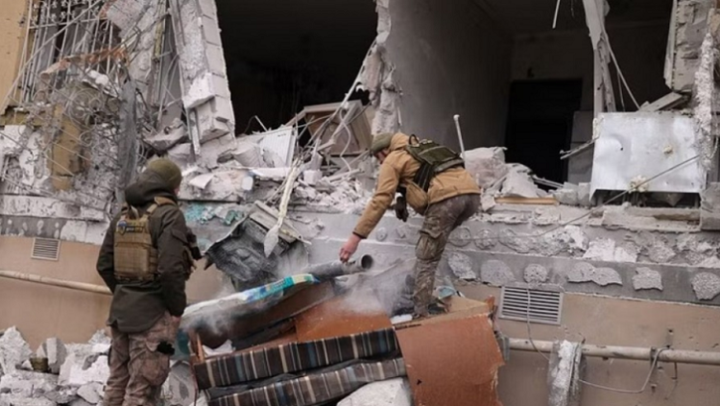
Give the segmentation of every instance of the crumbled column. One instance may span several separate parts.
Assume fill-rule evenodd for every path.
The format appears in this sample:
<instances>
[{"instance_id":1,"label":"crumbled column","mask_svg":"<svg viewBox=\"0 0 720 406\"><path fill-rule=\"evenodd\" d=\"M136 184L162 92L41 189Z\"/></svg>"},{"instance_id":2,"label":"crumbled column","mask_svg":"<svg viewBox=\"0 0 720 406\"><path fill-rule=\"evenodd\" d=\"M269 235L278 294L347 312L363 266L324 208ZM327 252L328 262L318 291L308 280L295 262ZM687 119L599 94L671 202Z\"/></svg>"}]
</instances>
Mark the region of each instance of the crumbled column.
<instances>
[{"instance_id":1,"label":"crumbled column","mask_svg":"<svg viewBox=\"0 0 720 406\"><path fill-rule=\"evenodd\" d=\"M550 359L548 372L549 406L579 406L581 397L581 386L580 382L581 378L582 348L581 344L564 341L560 342L555 342L553 346L553 352Z\"/></svg>"},{"instance_id":2,"label":"crumbled column","mask_svg":"<svg viewBox=\"0 0 720 406\"><path fill-rule=\"evenodd\" d=\"M178 51L180 69L184 92L182 100L186 110L190 112L188 116L192 128L196 128L201 143L213 140L229 133L234 134L235 121L222 46L216 6L213 0L181 0L177 2L179 6L178 15L173 20Z\"/></svg>"}]
</instances>

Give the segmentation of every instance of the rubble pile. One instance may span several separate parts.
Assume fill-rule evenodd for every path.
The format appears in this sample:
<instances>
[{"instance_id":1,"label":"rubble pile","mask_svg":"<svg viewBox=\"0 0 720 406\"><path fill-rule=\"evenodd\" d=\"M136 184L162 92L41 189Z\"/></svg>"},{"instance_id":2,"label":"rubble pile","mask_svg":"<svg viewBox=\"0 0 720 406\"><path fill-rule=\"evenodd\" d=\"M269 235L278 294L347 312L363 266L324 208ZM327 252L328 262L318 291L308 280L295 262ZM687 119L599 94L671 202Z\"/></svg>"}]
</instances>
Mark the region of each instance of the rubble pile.
<instances>
[{"instance_id":1,"label":"rubble pile","mask_svg":"<svg viewBox=\"0 0 720 406\"><path fill-rule=\"evenodd\" d=\"M51 338L42 343L34 353L15 327L6 330L0 338L0 406L79 406L102 405L105 383L109 377L108 354L110 347L110 340L101 329L87 343L77 344L64 344L59 338ZM166 383L163 392L166 406L188 406L194 399L194 390L188 374L182 374L189 371L188 366L177 362L173 367L171 376Z\"/></svg>"},{"instance_id":2,"label":"rubble pile","mask_svg":"<svg viewBox=\"0 0 720 406\"><path fill-rule=\"evenodd\" d=\"M491 315L495 308L492 300L482 302L465 299L455 290L438 295L443 303L430 319L413 321L404 305L408 277L412 272L412 261L401 261L382 271L372 269L373 259L368 256L346 265L336 262L310 266L296 274L217 299L195 304L186 309L175 346L182 362L175 364L167 388L168 397L174 404L196 387L202 392L209 406L236 405L267 406L278 404L273 394L286 393L283 404L290 406L311 406L319 404L351 406L409 406L415 404L438 404L428 400L442 395L445 390L455 390L463 401L457 404L476 404L478 399L486 399L488 405L497 403L497 372L503 361L499 345L486 345L496 341ZM447 381L443 374L436 374L435 366L444 363L482 372L473 376L469 385ZM442 352L434 357L438 332L457 341L458 348L470 348L470 352ZM428 383L422 388L409 384L420 380ZM462 335L460 331L472 331L472 335Z\"/></svg>"}]
</instances>

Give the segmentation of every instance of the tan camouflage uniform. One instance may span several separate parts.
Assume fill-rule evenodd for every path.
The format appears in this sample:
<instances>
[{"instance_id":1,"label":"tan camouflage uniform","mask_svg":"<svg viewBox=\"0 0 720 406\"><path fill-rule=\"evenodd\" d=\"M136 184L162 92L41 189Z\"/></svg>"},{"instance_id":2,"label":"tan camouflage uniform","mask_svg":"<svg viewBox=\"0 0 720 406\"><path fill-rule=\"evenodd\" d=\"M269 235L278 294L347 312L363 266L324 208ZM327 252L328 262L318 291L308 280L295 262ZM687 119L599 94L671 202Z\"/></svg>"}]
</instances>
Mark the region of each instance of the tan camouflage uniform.
<instances>
[{"instance_id":1,"label":"tan camouflage uniform","mask_svg":"<svg viewBox=\"0 0 720 406\"><path fill-rule=\"evenodd\" d=\"M411 140L408 135L400 133L392 135L388 148L389 152L380 168L375 194L366 207L353 232L357 236L363 239L368 237L390 206L399 186L405 187L407 203L418 213L426 217L416 249L417 258L413 299L415 307L415 316L422 317L428 314L428 306L432 300L435 272L443 253L450 233L461 224L475 214L479 206L481 191L473 177L463 168L452 168L436 175L433 179L427 192L414 183L414 178L421 164L405 150Z\"/></svg>"},{"instance_id":2,"label":"tan camouflage uniform","mask_svg":"<svg viewBox=\"0 0 720 406\"><path fill-rule=\"evenodd\" d=\"M108 406L126 406L157 405L160 397L161 387L169 375L170 367L170 356L157 351L158 345L163 342L173 343L177 332L176 326L172 323L170 315L166 314L152 328L145 332L136 334L128 334L122 333L116 328L112 328L112 347L110 361L110 377L107 382L105 391L104 404Z\"/></svg>"},{"instance_id":3,"label":"tan camouflage uniform","mask_svg":"<svg viewBox=\"0 0 720 406\"><path fill-rule=\"evenodd\" d=\"M460 195L429 206L425 214L424 222L420 232L420 237L416 247L415 285L413 294L414 312L416 317L423 317L428 315L428 307L431 303L433 295L435 279L435 273L452 231L476 213L480 203L480 195Z\"/></svg>"}]
</instances>

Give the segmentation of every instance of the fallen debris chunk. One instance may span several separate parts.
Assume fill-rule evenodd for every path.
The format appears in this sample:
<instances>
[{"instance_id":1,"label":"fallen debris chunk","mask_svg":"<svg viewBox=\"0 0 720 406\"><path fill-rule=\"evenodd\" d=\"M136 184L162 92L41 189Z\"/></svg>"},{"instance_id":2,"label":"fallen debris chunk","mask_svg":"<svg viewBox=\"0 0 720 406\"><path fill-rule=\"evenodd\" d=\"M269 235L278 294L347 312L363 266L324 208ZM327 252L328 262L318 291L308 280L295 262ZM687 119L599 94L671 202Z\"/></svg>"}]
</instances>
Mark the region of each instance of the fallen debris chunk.
<instances>
[{"instance_id":1,"label":"fallen debris chunk","mask_svg":"<svg viewBox=\"0 0 720 406\"><path fill-rule=\"evenodd\" d=\"M103 387L101 383L96 382L83 385L78 389L77 394L82 399L91 404L98 404L102 399Z\"/></svg>"},{"instance_id":2,"label":"fallen debris chunk","mask_svg":"<svg viewBox=\"0 0 720 406\"><path fill-rule=\"evenodd\" d=\"M177 119L172 125L165 128L158 133L148 137L145 141L155 149L159 153L164 153L175 146L183 142L187 142L189 140L186 129L182 123Z\"/></svg>"},{"instance_id":3,"label":"fallen debris chunk","mask_svg":"<svg viewBox=\"0 0 720 406\"><path fill-rule=\"evenodd\" d=\"M232 157L239 163L245 167L250 168L265 167L266 163L263 159L263 149L257 144L249 142L238 142L237 146L231 153Z\"/></svg>"},{"instance_id":4,"label":"fallen debris chunk","mask_svg":"<svg viewBox=\"0 0 720 406\"><path fill-rule=\"evenodd\" d=\"M36 353L37 357L44 357L48 359L48 366L51 373L58 374L63 363L64 363L67 356L67 350L63 342L57 338L49 338L38 349Z\"/></svg>"},{"instance_id":5,"label":"fallen debris chunk","mask_svg":"<svg viewBox=\"0 0 720 406\"><path fill-rule=\"evenodd\" d=\"M526 166L519 164L508 164L508 172L501 189L501 197L510 197L533 198L546 197L547 194L536 186L531 176L531 170Z\"/></svg>"},{"instance_id":6,"label":"fallen debris chunk","mask_svg":"<svg viewBox=\"0 0 720 406\"><path fill-rule=\"evenodd\" d=\"M673 92L670 93L651 103L647 102L640 107L639 111L646 112L652 112L666 110L670 110L674 108L682 105L689 100L688 96Z\"/></svg>"},{"instance_id":7,"label":"fallen debris chunk","mask_svg":"<svg viewBox=\"0 0 720 406\"><path fill-rule=\"evenodd\" d=\"M82 386L93 382L102 383L106 382L109 375L108 357L104 355L99 355L92 352L92 346L87 344L80 344L78 345L68 346L68 355L60 370L59 381L61 385L65 385Z\"/></svg>"},{"instance_id":8,"label":"fallen debris chunk","mask_svg":"<svg viewBox=\"0 0 720 406\"><path fill-rule=\"evenodd\" d=\"M338 406L412 406L412 397L406 378L396 378L390 380L372 383L363 387L338 403Z\"/></svg>"},{"instance_id":9,"label":"fallen debris chunk","mask_svg":"<svg viewBox=\"0 0 720 406\"><path fill-rule=\"evenodd\" d=\"M6 332L0 337L0 376L4 374L9 374L15 371L22 366L22 364L30 358L32 352L28 344L24 339L19 331L14 326L4 331Z\"/></svg>"},{"instance_id":10,"label":"fallen debris chunk","mask_svg":"<svg viewBox=\"0 0 720 406\"><path fill-rule=\"evenodd\" d=\"M555 190L552 194L555 199L561 204L571 206L579 206L579 187L576 185L568 183L565 183L562 188Z\"/></svg>"},{"instance_id":11,"label":"fallen debris chunk","mask_svg":"<svg viewBox=\"0 0 720 406\"><path fill-rule=\"evenodd\" d=\"M492 148L480 148L466 151L464 157L466 169L476 181L480 187L484 189L506 176L508 172L508 167L505 162L504 148L498 147Z\"/></svg>"}]
</instances>

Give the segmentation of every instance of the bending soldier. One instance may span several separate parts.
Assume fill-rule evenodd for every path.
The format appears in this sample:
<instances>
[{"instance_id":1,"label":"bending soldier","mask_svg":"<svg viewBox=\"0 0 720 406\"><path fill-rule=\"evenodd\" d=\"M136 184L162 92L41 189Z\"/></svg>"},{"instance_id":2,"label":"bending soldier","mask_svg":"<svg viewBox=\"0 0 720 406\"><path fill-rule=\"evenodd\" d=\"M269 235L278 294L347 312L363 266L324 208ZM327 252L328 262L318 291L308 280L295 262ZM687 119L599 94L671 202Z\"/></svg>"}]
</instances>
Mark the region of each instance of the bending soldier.
<instances>
[{"instance_id":1,"label":"bending soldier","mask_svg":"<svg viewBox=\"0 0 720 406\"><path fill-rule=\"evenodd\" d=\"M155 405L159 398L161 387L169 374L171 357L180 319L186 306L185 284L192 270L192 246L194 237L187 227L182 213L177 206L177 195L182 175L177 165L167 159L157 159L150 162L138 181L125 189L126 203L120 215L111 222L98 258L97 270L113 294L108 323L112 329L112 341L110 359L110 374L105 391L105 406L118 406Z\"/></svg>"},{"instance_id":2,"label":"bending soldier","mask_svg":"<svg viewBox=\"0 0 720 406\"><path fill-rule=\"evenodd\" d=\"M370 151L381 164L375 193L351 235L340 251L340 259L345 262L355 253L360 241L368 237L392 203L395 196L399 193L395 207L397 217L403 221L408 219L407 203L417 212L425 217L416 249L417 258L413 296L415 318L427 316L434 289L435 273L451 232L477 212L480 201L480 188L467 171L460 156L448 148L427 140L420 141L414 136L398 133L377 135L374 139Z\"/></svg>"}]
</instances>

